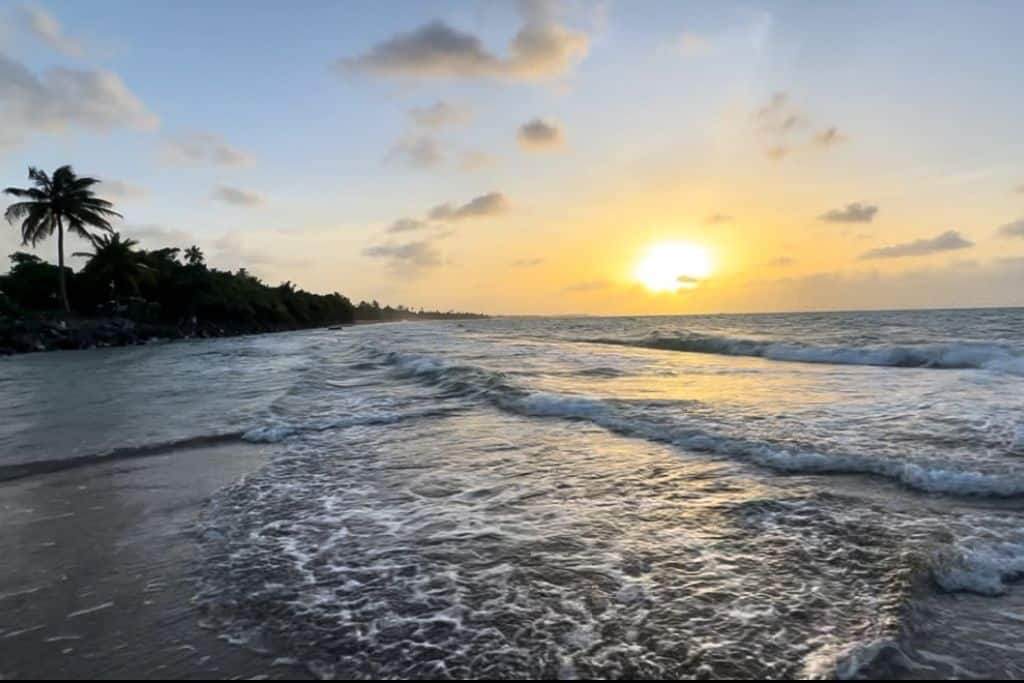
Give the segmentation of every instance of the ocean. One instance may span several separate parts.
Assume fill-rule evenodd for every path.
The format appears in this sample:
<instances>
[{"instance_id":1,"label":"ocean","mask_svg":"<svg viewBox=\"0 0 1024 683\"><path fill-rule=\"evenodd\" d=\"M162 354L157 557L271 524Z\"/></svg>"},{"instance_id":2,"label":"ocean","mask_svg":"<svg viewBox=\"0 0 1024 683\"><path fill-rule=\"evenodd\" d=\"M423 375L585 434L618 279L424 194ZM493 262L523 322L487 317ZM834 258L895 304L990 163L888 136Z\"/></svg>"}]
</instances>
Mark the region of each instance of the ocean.
<instances>
[{"instance_id":1,"label":"ocean","mask_svg":"<svg viewBox=\"0 0 1024 683\"><path fill-rule=\"evenodd\" d=\"M132 458L206 442L250 440L273 448L271 463L216 494L195 524L202 555L196 597L208 626L233 641L301 664L323 677L646 677L1020 677L1024 668L1024 559L1024 309L608 318L516 318L391 324L0 359L0 476L20 476L108 457Z\"/></svg>"}]
</instances>

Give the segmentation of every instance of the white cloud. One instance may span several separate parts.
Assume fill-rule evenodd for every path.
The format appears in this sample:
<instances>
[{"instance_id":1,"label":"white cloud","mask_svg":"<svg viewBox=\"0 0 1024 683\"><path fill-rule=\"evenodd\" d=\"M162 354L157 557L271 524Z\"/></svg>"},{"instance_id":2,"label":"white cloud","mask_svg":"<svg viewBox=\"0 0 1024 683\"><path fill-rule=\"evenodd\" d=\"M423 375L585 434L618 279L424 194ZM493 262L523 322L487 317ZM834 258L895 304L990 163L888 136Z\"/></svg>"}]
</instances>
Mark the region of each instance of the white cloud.
<instances>
[{"instance_id":1,"label":"white cloud","mask_svg":"<svg viewBox=\"0 0 1024 683\"><path fill-rule=\"evenodd\" d=\"M38 6L25 6L17 9L17 16L21 25L27 31L59 53L71 58L81 58L86 55L87 49L83 42L67 35L55 17Z\"/></svg>"},{"instance_id":2,"label":"white cloud","mask_svg":"<svg viewBox=\"0 0 1024 683\"><path fill-rule=\"evenodd\" d=\"M523 24L509 45L507 56L496 55L475 35L452 27L443 21L437 20L405 33L399 34L378 44L361 56L339 60L335 67L343 72L359 72L391 77L420 78L508 79L537 80L566 74L589 50L589 36L564 27L555 20L552 3L534 0L520 3Z\"/></svg>"},{"instance_id":3,"label":"white cloud","mask_svg":"<svg viewBox=\"0 0 1024 683\"><path fill-rule=\"evenodd\" d=\"M429 218L433 220L450 221L459 221L465 219L487 217L501 214L508 210L509 203L506 197L500 192L493 192L477 197L463 205L456 207L449 203L442 204L434 207L429 213Z\"/></svg>"},{"instance_id":4,"label":"white cloud","mask_svg":"<svg viewBox=\"0 0 1024 683\"><path fill-rule=\"evenodd\" d=\"M387 160L399 162L413 168L429 168L440 164L444 159L444 153L438 141L432 135L415 135L404 137L394 144L388 153Z\"/></svg>"},{"instance_id":5,"label":"white cloud","mask_svg":"<svg viewBox=\"0 0 1024 683\"><path fill-rule=\"evenodd\" d=\"M0 146L20 144L34 134L59 133L73 127L101 133L123 127L144 130L155 129L160 121L135 94L131 92L117 74L103 70L84 70L59 67L48 70L40 76L34 73L23 64L0 53L0 111L3 121L0 137Z\"/></svg>"},{"instance_id":6,"label":"white cloud","mask_svg":"<svg viewBox=\"0 0 1024 683\"><path fill-rule=\"evenodd\" d=\"M194 236L186 231L171 228L158 224L125 224L119 227L119 231L124 237L137 240L143 248L152 249L171 247L186 248L194 243Z\"/></svg>"},{"instance_id":7,"label":"white cloud","mask_svg":"<svg viewBox=\"0 0 1024 683\"><path fill-rule=\"evenodd\" d=\"M148 190L143 187L115 180L102 180L100 185L97 188L97 193L109 200L114 200L125 201L144 198L148 195Z\"/></svg>"},{"instance_id":8,"label":"white cloud","mask_svg":"<svg viewBox=\"0 0 1024 683\"><path fill-rule=\"evenodd\" d=\"M164 146L165 156L169 161L181 163L205 163L224 166L236 166L250 164L254 159L252 154L228 143L218 136L213 134L196 132L180 134L166 141Z\"/></svg>"},{"instance_id":9,"label":"white cloud","mask_svg":"<svg viewBox=\"0 0 1024 683\"><path fill-rule=\"evenodd\" d=\"M260 205L265 203L265 198L256 193L228 186L223 185L216 187L211 196L213 199L234 205L251 207Z\"/></svg>"},{"instance_id":10,"label":"white cloud","mask_svg":"<svg viewBox=\"0 0 1024 683\"><path fill-rule=\"evenodd\" d=\"M422 240L405 243L395 244L385 244L368 247L363 253L370 258L385 260L394 272L408 276L414 276L425 270L441 265L443 260L437 248L428 241Z\"/></svg>"}]
</instances>

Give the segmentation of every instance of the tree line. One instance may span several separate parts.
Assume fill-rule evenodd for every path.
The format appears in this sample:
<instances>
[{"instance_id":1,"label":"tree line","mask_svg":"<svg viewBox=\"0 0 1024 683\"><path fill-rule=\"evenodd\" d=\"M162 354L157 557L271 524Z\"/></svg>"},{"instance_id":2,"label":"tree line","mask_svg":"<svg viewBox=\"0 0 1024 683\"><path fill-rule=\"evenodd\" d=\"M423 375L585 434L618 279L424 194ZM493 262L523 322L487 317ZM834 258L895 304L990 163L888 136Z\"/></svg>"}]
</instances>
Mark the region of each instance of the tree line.
<instances>
[{"instance_id":1,"label":"tree line","mask_svg":"<svg viewBox=\"0 0 1024 683\"><path fill-rule=\"evenodd\" d=\"M69 166L63 166L50 175L33 167L29 171L32 188L7 188L5 192L19 200L9 206L4 217L20 229L23 244L33 246L56 233L58 240L58 265L53 265L28 252L12 253L9 273L0 276L0 315L11 317L59 309L84 315L121 316L133 319L193 326L199 321L237 326L254 330L341 324L362 320L387 321L421 318L470 317L456 312L433 312L362 302L356 305L340 293L316 294L301 290L289 281L272 287L242 268L232 272L209 267L201 249L194 245L184 248L140 249L137 242L114 231L109 220L120 217L111 204L95 195L92 188L100 182L94 178L77 176ZM88 259L77 273L65 265L64 232L71 232L90 242L91 251L73 254Z\"/></svg>"}]
</instances>

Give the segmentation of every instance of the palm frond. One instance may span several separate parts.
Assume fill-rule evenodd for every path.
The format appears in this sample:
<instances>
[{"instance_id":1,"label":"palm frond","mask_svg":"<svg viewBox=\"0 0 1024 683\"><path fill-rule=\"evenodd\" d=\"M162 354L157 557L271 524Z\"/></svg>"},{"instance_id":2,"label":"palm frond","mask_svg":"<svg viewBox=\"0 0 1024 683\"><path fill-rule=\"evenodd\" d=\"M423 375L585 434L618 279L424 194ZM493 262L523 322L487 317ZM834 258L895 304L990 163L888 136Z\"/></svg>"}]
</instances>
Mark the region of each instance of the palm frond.
<instances>
[{"instance_id":1,"label":"palm frond","mask_svg":"<svg viewBox=\"0 0 1024 683\"><path fill-rule=\"evenodd\" d=\"M32 209L39 205L35 202L18 202L8 206L4 214L5 220L12 224L28 215Z\"/></svg>"},{"instance_id":2,"label":"palm frond","mask_svg":"<svg viewBox=\"0 0 1024 683\"><path fill-rule=\"evenodd\" d=\"M76 176L71 166L69 165L63 165L54 172L51 181L53 186L60 188L66 191L75 180Z\"/></svg>"},{"instance_id":3,"label":"palm frond","mask_svg":"<svg viewBox=\"0 0 1024 683\"><path fill-rule=\"evenodd\" d=\"M57 225L55 218L45 205L35 205L30 211L22 223L21 229L23 246L31 244L34 248L39 241L53 233Z\"/></svg>"},{"instance_id":4,"label":"palm frond","mask_svg":"<svg viewBox=\"0 0 1024 683\"><path fill-rule=\"evenodd\" d=\"M23 188L9 187L4 189L4 193L15 197L24 198L30 198L37 201L46 201L50 195L36 188Z\"/></svg>"},{"instance_id":5,"label":"palm frond","mask_svg":"<svg viewBox=\"0 0 1024 683\"><path fill-rule=\"evenodd\" d=\"M34 167L29 167L28 176L38 187L48 190L51 188L52 184L50 179L44 171Z\"/></svg>"},{"instance_id":6,"label":"palm frond","mask_svg":"<svg viewBox=\"0 0 1024 683\"><path fill-rule=\"evenodd\" d=\"M101 182L99 179L91 177L75 177L67 186L67 192L73 193L87 190L91 187Z\"/></svg>"}]
</instances>

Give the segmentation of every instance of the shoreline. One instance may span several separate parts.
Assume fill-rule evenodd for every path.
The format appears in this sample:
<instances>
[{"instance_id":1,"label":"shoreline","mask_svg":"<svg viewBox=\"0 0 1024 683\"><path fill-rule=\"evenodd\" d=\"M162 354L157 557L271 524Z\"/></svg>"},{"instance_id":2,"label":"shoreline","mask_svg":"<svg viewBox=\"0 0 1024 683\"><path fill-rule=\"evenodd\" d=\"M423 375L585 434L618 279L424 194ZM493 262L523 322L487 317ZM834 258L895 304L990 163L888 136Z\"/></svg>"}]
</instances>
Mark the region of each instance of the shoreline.
<instances>
[{"instance_id":1,"label":"shoreline","mask_svg":"<svg viewBox=\"0 0 1024 683\"><path fill-rule=\"evenodd\" d=\"M203 323L197 326L195 333L186 333L180 326L163 323L139 323L127 318L109 317L87 318L83 317L4 320L0 317L0 357L55 351L68 351L137 346L178 341L239 337L323 329L336 330L359 326L424 321L481 319L477 317L454 317L388 320L358 320L310 325L277 326L269 324L254 324L250 325Z\"/></svg>"},{"instance_id":2,"label":"shoreline","mask_svg":"<svg viewBox=\"0 0 1024 683\"><path fill-rule=\"evenodd\" d=\"M200 625L202 615L192 603L199 557L194 525L203 506L215 492L263 466L269 459L269 448L239 441L225 444L177 447L139 459L118 459L0 483L0 507L6 523L0 527L0 545L20 550L0 558L0 678L239 678L310 679L307 670L229 643Z\"/></svg>"},{"instance_id":3,"label":"shoreline","mask_svg":"<svg viewBox=\"0 0 1024 683\"><path fill-rule=\"evenodd\" d=\"M88 318L71 316L58 318L20 319L9 321L0 320L0 357L4 356L63 350L84 350L96 348L123 347L182 340L235 337L316 329L339 329L365 323L362 321L333 322L327 324L303 326L276 326L268 324L253 324L249 325L204 323L196 325L194 330L185 331L181 326L172 324L137 322L127 318L113 317Z\"/></svg>"}]
</instances>

